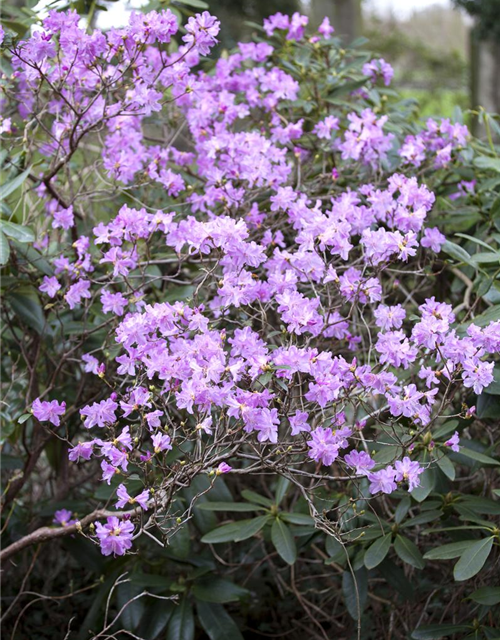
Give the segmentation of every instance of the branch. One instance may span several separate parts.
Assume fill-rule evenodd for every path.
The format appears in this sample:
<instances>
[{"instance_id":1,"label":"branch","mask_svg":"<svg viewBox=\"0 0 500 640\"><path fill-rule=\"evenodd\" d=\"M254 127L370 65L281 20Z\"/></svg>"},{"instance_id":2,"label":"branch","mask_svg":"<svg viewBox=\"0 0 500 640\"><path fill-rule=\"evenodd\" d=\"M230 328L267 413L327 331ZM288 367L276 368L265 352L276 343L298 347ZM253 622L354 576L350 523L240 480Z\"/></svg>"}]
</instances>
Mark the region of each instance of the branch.
<instances>
[{"instance_id":1,"label":"branch","mask_svg":"<svg viewBox=\"0 0 500 640\"><path fill-rule=\"evenodd\" d=\"M60 538L77 533L92 522L96 520L113 516L121 517L125 515L135 515L139 509L129 511L119 511L97 510L71 525L56 528L48 527L42 527L27 535L8 546L0 552L0 562L6 560L19 551L27 547L54 539Z\"/></svg>"}]
</instances>

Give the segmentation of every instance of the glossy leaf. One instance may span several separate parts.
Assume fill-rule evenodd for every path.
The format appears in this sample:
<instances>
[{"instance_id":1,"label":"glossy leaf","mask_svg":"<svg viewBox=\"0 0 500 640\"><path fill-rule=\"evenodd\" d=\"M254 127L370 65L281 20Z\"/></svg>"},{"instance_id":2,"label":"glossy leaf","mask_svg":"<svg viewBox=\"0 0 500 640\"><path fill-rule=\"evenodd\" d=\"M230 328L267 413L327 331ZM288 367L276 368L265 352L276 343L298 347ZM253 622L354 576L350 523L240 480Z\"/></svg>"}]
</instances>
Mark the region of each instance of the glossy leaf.
<instances>
[{"instance_id":1,"label":"glossy leaf","mask_svg":"<svg viewBox=\"0 0 500 640\"><path fill-rule=\"evenodd\" d=\"M203 602L197 602L197 611L201 625L211 640L243 640L243 636L232 618L220 604L216 604Z\"/></svg>"},{"instance_id":2,"label":"glossy leaf","mask_svg":"<svg viewBox=\"0 0 500 640\"><path fill-rule=\"evenodd\" d=\"M295 563L297 555L297 551L294 539L288 527L281 519L276 518L272 526L271 533L271 538L274 545L279 554L284 561L291 565Z\"/></svg>"},{"instance_id":3,"label":"glossy leaf","mask_svg":"<svg viewBox=\"0 0 500 640\"><path fill-rule=\"evenodd\" d=\"M494 540L494 536L477 541L464 552L455 566L453 572L455 580L460 581L468 580L477 574L483 567L490 553Z\"/></svg>"},{"instance_id":4,"label":"glossy leaf","mask_svg":"<svg viewBox=\"0 0 500 640\"><path fill-rule=\"evenodd\" d=\"M188 598L184 596L177 607L174 609L167 628L166 640L193 640L195 635L195 621L192 606Z\"/></svg>"},{"instance_id":5,"label":"glossy leaf","mask_svg":"<svg viewBox=\"0 0 500 640\"><path fill-rule=\"evenodd\" d=\"M271 516L260 516L253 519L247 519L223 525L203 536L201 542L213 544L232 541L234 542L244 540L251 537L259 532L269 520Z\"/></svg>"},{"instance_id":6,"label":"glossy leaf","mask_svg":"<svg viewBox=\"0 0 500 640\"><path fill-rule=\"evenodd\" d=\"M394 548L399 557L406 563L418 569L423 569L425 565L425 562L417 546L409 539L398 534L396 537L394 544Z\"/></svg>"},{"instance_id":7,"label":"glossy leaf","mask_svg":"<svg viewBox=\"0 0 500 640\"><path fill-rule=\"evenodd\" d=\"M366 551L364 557L364 563L367 569L373 569L381 563L388 554L392 540L392 534L389 533L377 539Z\"/></svg>"}]
</instances>

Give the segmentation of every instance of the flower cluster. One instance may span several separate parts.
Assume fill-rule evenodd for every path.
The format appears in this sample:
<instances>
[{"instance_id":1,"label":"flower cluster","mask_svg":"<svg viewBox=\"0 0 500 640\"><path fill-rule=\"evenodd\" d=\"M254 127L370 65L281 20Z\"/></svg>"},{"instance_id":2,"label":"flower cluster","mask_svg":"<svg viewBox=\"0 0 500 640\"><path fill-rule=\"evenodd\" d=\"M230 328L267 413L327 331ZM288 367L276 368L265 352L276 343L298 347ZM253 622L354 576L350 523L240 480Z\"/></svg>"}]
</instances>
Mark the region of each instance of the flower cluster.
<instances>
[{"instance_id":1,"label":"flower cluster","mask_svg":"<svg viewBox=\"0 0 500 640\"><path fill-rule=\"evenodd\" d=\"M131 198L80 236L75 224L78 207L55 198L54 169L48 169L36 190L47 211L46 237L37 244L51 259L54 275L44 275L38 287L46 301L67 313L92 311L112 326L113 346L80 354L82 370L104 380L99 392L77 407L85 434L72 441L68 456L74 463L98 460L104 482L116 489L116 509L132 507L123 520L113 516L95 526L103 554L123 555L132 545L134 514L151 509L153 494L161 505L166 478L184 466L172 464L181 451L199 473L216 476L233 470L226 461L242 451L259 451L266 460L286 454L294 466L331 468L374 494L418 487L426 467L422 435L444 416L455 389L481 392L494 380L489 355L500 352L500 321L459 332L451 304L423 295L414 299L399 281L413 278L413 265L435 260L446 238L429 220L436 196L410 172L426 162L435 168L445 167L466 142L468 132L462 124L428 121L426 130L402 140L388 130L389 115L376 113L363 92L355 95L356 109L312 110L295 119L290 108L302 90L292 71L281 68L274 52L281 40L305 42L306 17L273 15L263 25L272 42L240 43L234 53L217 61L211 74L196 69L200 59L216 42L220 23L206 11L189 19L176 53L165 47L179 30L175 16L167 10L133 15L127 28L89 34L79 28L77 14L51 12L40 30L12 50L22 118L34 112L42 83L66 87L48 102L48 110L58 114L40 151L52 167L65 166L84 137L98 130L102 145L98 166L114 185L153 186L161 196L144 206L133 206ZM147 128L165 109L171 96L176 116L189 134L189 147L153 143ZM375 441L381 425L397 430L402 445L389 465L368 449L366 433ZM37 400L31 405L34 417L59 428L66 402ZM362 69L366 82L390 83L393 69L382 59L367 62ZM326 19L309 43L330 48L333 29ZM50 240L70 235L71 241L59 255L50 255ZM181 284L184 294L167 299L162 282ZM145 484L141 490L131 490L126 479L139 473ZM436 447L458 451L458 433ZM363 180L349 184L349 176L358 169ZM55 517L64 526L70 516Z\"/></svg>"}]
</instances>

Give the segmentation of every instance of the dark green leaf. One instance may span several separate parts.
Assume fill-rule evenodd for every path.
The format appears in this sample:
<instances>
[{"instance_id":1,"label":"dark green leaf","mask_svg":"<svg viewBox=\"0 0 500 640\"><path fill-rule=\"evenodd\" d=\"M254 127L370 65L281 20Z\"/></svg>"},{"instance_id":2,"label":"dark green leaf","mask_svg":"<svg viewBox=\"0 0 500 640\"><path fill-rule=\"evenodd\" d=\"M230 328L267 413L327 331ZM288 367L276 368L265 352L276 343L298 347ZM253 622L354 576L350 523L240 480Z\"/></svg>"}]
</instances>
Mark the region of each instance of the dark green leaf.
<instances>
[{"instance_id":1,"label":"dark green leaf","mask_svg":"<svg viewBox=\"0 0 500 640\"><path fill-rule=\"evenodd\" d=\"M197 602L197 612L200 619L201 625L211 640L243 640L243 637L232 617L228 614L222 605L202 602Z\"/></svg>"},{"instance_id":2,"label":"dark green leaf","mask_svg":"<svg viewBox=\"0 0 500 640\"><path fill-rule=\"evenodd\" d=\"M399 557L406 563L418 569L423 569L425 565L425 562L420 552L414 543L407 538L398 534L396 537L394 544L394 548Z\"/></svg>"},{"instance_id":3,"label":"dark green leaf","mask_svg":"<svg viewBox=\"0 0 500 640\"><path fill-rule=\"evenodd\" d=\"M263 510L264 507L248 503L224 502L211 502L207 501L209 502L200 503L196 505L198 509L209 511L243 512Z\"/></svg>"},{"instance_id":4,"label":"dark green leaf","mask_svg":"<svg viewBox=\"0 0 500 640\"><path fill-rule=\"evenodd\" d=\"M282 476L279 476L275 492L275 497L276 505L280 505L280 504L284 497L290 485L290 480Z\"/></svg>"},{"instance_id":5,"label":"dark green leaf","mask_svg":"<svg viewBox=\"0 0 500 640\"><path fill-rule=\"evenodd\" d=\"M478 573L484 565L490 553L494 540L494 536L477 541L464 552L454 567L454 577L456 581L463 581L469 579Z\"/></svg>"},{"instance_id":6,"label":"dark green leaf","mask_svg":"<svg viewBox=\"0 0 500 640\"><path fill-rule=\"evenodd\" d=\"M377 539L366 551L364 557L364 563L367 569L373 569L381 563L387 555L391 546L392 534L389 533Z\"/></svg>"},{"instance_id":7,"label":"dark green leaf","mask_svg":"<svg viewBox=\"0 0 500 640\"><path fill-rule=\"evenodd\" d=\"M279 554L284 561L291 565L292 565L296 562L297 551L294 539L287 525L278 518L276 518L271 530L271 538L274 545Z\"/></svg>"},{"instance_id":8,"label":"dark green leaf","mask_svg":"<svg viewBox=\"0 0 500 640\"><path fill-rule=\"evenodd\" d=\"M484 587L479 589L478 589L471 594L470 599L478 603L483 605L492 606L500 603L500 587Z\"/></svg>"},{"instance_id":9,"label":"dark green leaf","mask_svg":"<svg viewBox=\"0 0 500 640\"><path fill-rule=\"evenodd\" d=\"M203 536L201 541L205 543L209 543L213 544L232 541L241 541L251 537L260 531L269 520L271 516L260 516L253 519L247 519L223 525Z\"/></svg>"},{"instance_id":10,"label":"dark green leaf","mask_svg":"<svg viewBox=\"0 0 500 640\"><path fill-rule=\"evenodd\" d=\"M249 594L248 590L241 587L228 580L217 577L203 577L195 582L192 588L192 593L196 598L205 602L222 603L237 601Z\"/></svg>"},{"instance_id":11,"label":"dark green leaf","mask_svg":"<svg viewBox=\"0 0 500 640\"><path fill-rule=\"evenodd\" d=\"M269 507L273 505L273 501L272 500L253 491L249 490L243 490L241 493L242 497L249 501L253 503L260 504L266 507Z\"/></svg>"},{"instance_id":12,"label":"dark green leaf","mask_svg":"<svg viewBox=\"0 0 500 640\"><path fill-rule=\"evenodd\" d=\"M424 559L433 560L447 560L459 557L470 547L477 541L474 540L464 540L443 545L430 550L423 555Z\"/></svg>"},{"instance_id":13,"label":"dark green leaf","mask_svg":"<svg viewBox=\"0 0 500 640\"><path fill-rule=\"evenodd\" d=\"M8 298L11 306L14 312L25 324L34 329L37 333L42 334L45 326L45 320L42 308L38 296L35 291L23 290L17 290L9 294Z\"/></svg>"},{"instance_id":14,"label":"dark green leaf","mask_svg":"<svg viewBox=\"0 0 500 640\"><path fill-rule=\"evenodd\" d=\"M360 618L366 603L368 592L367 571L363 568L354 573L354 579L350 571L344 571L342 578L342 589L347 610L352 618L356 620ZM359 600L359 608L358 605L358 598Z\"/></svg>"},{"instance_id":15,"label":"dark green leaf","mask_svg":"<svg viewBox=\"0 0 500 640\"><path fill-rule=\"evenodd\" d=\"M279 517L291 524L298 525L310 526L314 526L314 519L310 515L301 513L294 513L282 512Z\"/></svg>"},{"instance_id":16,"label":"dark green leaf","mask_svg":"<svg viewBox=\"0 0 500 640\"><path fill-rule=\"evenodd\" d=\"M179 605L175 608L168 625L166 637L166 640L193 640L195 633L195 624L192 606L187 597L185 595Z\"/></svg>"},{"instance_id":17,"label":"dark green leaf","mask_svg":"<svg viewBox=\"0 0 500 640\"><path fill-rule=\"evenodd\" d=\"M439 624L423 626L413 631L411 636L412 640L438 640L454 634L464 632L470 630L470 627L463 625Z\"/></svg>"},{"instance_id":18,"label":"dark green leaf","mask_svg":"<svg viewBox=\"0 0 500 640\"><path fill-rule=\"evenodd\" d=\"M455 478L455 467L451 461L446 455L442 455L441 457L436 460L438 466L441 470L452 482Z\"/></svg>"}]
</instances>

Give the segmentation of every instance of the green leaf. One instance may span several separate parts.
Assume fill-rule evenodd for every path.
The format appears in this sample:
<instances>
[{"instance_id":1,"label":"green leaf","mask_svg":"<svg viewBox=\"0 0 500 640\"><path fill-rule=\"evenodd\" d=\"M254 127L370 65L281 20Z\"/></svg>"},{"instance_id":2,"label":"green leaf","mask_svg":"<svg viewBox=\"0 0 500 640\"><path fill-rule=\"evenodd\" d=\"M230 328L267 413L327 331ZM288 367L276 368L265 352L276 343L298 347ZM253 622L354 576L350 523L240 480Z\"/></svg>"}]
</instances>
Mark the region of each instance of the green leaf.
<instances>
[{"instance_id":1,"label":"green leaf","mask_svg":"<svg viewBox=\"0 0 500 640\"><path fill-rule=\"evenodd\" d=\"M460 446L460 454L473 459L480 462L484 464L496 465L500 465L500 462L484 454L478 452L474 450L468 448L464 446Z\"/></svg>"},{"instance_id":2,"label":"green leaf","mask_svg":"<svg viewBox=\"0 0 500 640\"><path fill-rule=\"evenodd\" d=\"M481 169L492 170L500 173L500 159L496 158L492 158L487 156L480 156L474 159L474 164L477 168Z\"/></svg>"},{"instance_id":3,"label":"green leaf","mask_svg":"<svg viewBox=\"0 0 500 640\"><path fill-rule=\"evenodd\" d=\"M262 505L266 507L270 507L274 504L272 500L253 491L249 490L243 490L241 493L242 497L251 502Z\"/></svg>"},{"instance_id":4,"label":"green leaf","mask_svg":"<svg viewBox=\"0 0 500 640\"><path fill-rule=\"evenodd\" d=\"M387 555L391 546L392 534L389 533L377 539L366 551L364 557L364 563L367 569L373 569L381 563Z\"/></svg>"},{"instance_id":5,"label":"green leaf","mask_svg":"<svg viewBox=\"0 0 500 640\"><path fill-rule=\"evenodd\" d=\"M464 540L443 545L430 550L423 555L424 559L431 560L445 560L454 559L461 556L465 551L475 544L476 540Z\"/></svg>"},{"instance_id":6,"label":"green leaf","mask_svg":"<svg viewBox=\"0 0 500 640\"><path fill-rule=\"evenodd\" d=\"M243 640L243 637L236 624L232 618L220 604L211 604L203 602L197 602L197 611L201 625L210 639L211 640Z\"/></svg>"},{"instance_id":7,"label":"green leaf","mask_svg":"<svg viewBox=\"0 0 500 640\"><path fill-rule=\"evenodd\" d=\"M180 603L175 609L170 619L167 630L166 640L193 640L195 633L195 624L192 606L187 597L185 595Z\"/></svg>"},{"instance_id":8,"label":"green leaf","mask_svg":"<svg viewBox=\"0 0 500 640\"><path fill-rule=\"evenodd\" d=\"M484 565L490 553L494 540L494 536L477 541L464 552L454 567L454 577L456 581L463 581L469 579L478 573Z\"/></svg>"},{"instance_id":9,"label":"green leaf","mask_svg":"<svg viewBox=\"0 0 500 640\"><path fill-rule=\"evenodd\" d=\"M278 518L276 518L271 530L271 539L278 553L284 561L291 565L295 563L297 555L297 551L294 539L287 525Z\"/></svg>"},{"instance_id":10,"label":"green leaf","mask_svg":"<svg viewBox=\"0 0 500 640\"><path fill-rule=\"evenodd\" d=\"M412 640L438 640L447 636L467 631L471 629L470 627L463 625L438 624L420 627L412 632L411 636Z\"/></svg>"},{"instance_id":11,"label":"green leaf","mask_svg":"<svg viewBox=\"0 0 500 640\"><path fill-rule=\"evenodd\" d=\"M13 192L22 185L28 176L32 168L30 167L18 175L12 180L5 184L0 187L0 200L4 200Z\"/></svg>"},{"instance_id":12,"label":"green leaf","mask_svg":"<svg viewBox=\"0 0 500 640\"><path fill-rule=\"evenodd\" d=\"M411 495L413 498L419 502L423 502L434 488L435 484L436 476L435 469L432 467L428 467L420 476L420 485L412 490Z\"/></svg>"},{"instance_id":13,"label":"green leaf","mask_svg":"<svg viewBox=\"0 0 500 640\"><path fill-rule=\"evenodd\" d=\"M10 254L10 246L8 241L5 235L0 231L0 266L7 265Z\"/></svg>"},{"instance_id":14,"label":"green leaf","mask_svg":"<svg viewBox=\"0 0 500 640\"><path fill-rule=\"evenodd\" d=\"M453 464L449 458L445 454L436 460L438 466L445 475L452 481L455 479L455 468Z\"/></svg>"},{"instance_id":15,"label":"green leaf","mask_svg":"<svg viewBox=\"0 0 500 640\"><path fill-rule=\"evenodd\" d=\"M176 4L186 5L187 6L202 10L207 10L209 9L209 5L205 2L202 0L174 0Z\"/></svg>"},{"instance_id":16,"label":"green leaf","mask_svg":"<svg viewBox=\"0 0 500 640\"><path fill-rule=\"evenodd\" d=\"M366 604L368 593L368 582L366 569L362 568L354 573L354 579L350 571L344 571L342 578L342 589L347 610L352 619L356 620L360 618ZM358 606L358 599L356 596L356 585L359 599L359 609Z\"/></svg>"},{"instance_id":17,"label":"green leaf","mask_svg":"<svg viewBox=\"0 0 500 640\"><path fill-rule=\"evenodd\" d=\"M280 518L291 524L297 525L310 526L314 526L315 522L313 518L310 515L301 513L296 513L280 512Z\"/></svg>"},{"instance_id":18,"label":"green leaf","mask_svg":"<svg viewBox=\"0 0 500 640\"><path fill-rule=\"evenodd\" d=\"M206 511L216 511L239 512L243 512L263 510L264 507L257 505L249 503L223 502L211 502L207 501L207 502L197 504L196 508Z\"/></svg>"},{"instance_id":19,"label":"green leaf","mask_svg":"<svg viewBox=\"0 0 500 640\"><path fill-rule=\"evenodd\" d=\"M423 569L425 565L425 562L420 552L414 543L407 538L398 534L395 539L394 548L398 556L406 563L418 569Z\"/></svg>"},{"instance_id":20,"label":"green leaf","mask_svg":"<svg viewBox=\"0 0 500 640\"><path fill-rule=\"evenodd\" d=\"M465 263L471 266L475 269L479 267L475 264L471 255L462 247L452 242L447 240L442 247L442 251L451 256L460 263Z\"/></svg>"},{"instance_id":21,"label":"green leaf","mask_svg":"<svg viewBox=\"0 0 500 640\"><path fill-rule=\"evenodd\" d=\"M471 594L470 599L480 604L488 606L492 606L500 603L500 587L484 587L479 589L478 589Z\"/></svg>"},{"instance_id":22,"label":"green leaf","mask_svg":"<svg viewBox=\"0 0 500 640\"><path fill-rule=\"evenodd\" d=\"M22 243L34 242L35 238L35 233L28 227L17 224L10 222L0 220L0 229L5 235L14 239Z\"/></svg>"},{"instance_id":23,"label":"green leaf","mask_svg":"<svg viewBox=\"0 0 500 640\"><path fill-rule=\"evenodd\" d=\"M409 496L405 496L399 503L396 509L395 514L395 521L397 524L401 523L407 514L411 506L411 499Z\"/></svg>"},{"instance_id":24,"label":"green leaf","mask_svg":"<svg viewBox=\"0 0 500 640\"><path fill-rule=\"evenodd\" d=\"M156 600L151 605L148 602L147 615L143 616L137 635L142 638L155 639L163 632L169 621L175 609L175 605L171 602L163 600Z\"/></svg>"},{"instance_id":25,"label":"green leaf","mask_svg":"<svg viewBox=\"0 0 500 640\"><path fill-rule=\"evenodd\" d=\"M116 593L118 609L122 609L127 603L129 603L123 611L120 617L120 625L129 631L133 631L138 627L145 610L145 604L143 598L132 601L134 597L141 593L142 588L129 582L121 583L117 588Z\"/></svg>"},{"instance_id":26,"label":"green leaf","mask_svg":"<svg viewBox=\"0 0 500 640\"><path fill-rule=\"evenodd\" d=\"M272 516L265 515L252 519L247 519L223 525L204 535L201 541L207 543L214 544L231 541L235 542L244 540L251 537L260 531Z\"/></svg>"},{"instance_id":27,"label":"green leaf","mask_svg":"<svg viewBox=\"0 0 500 640\"><path fill-rule=\"evenodd\" d=\"M35 330L39 334L43 333L45 326L45 320L42 308L38 296L35 291L26 289L27 290L17 290L10 293L8 299L15 314L27 325Z\"/></svg>"},{"instance_id":28,"label":"green leaf","mask_svg":"<svg viewBox=\"0 0 500 640\"><path fill-rule=\"evenodd\" d=\"M290 480L282 476L279 476L275 492L275 497L276 505L280 505L290 485Z\"/></svg>"},{"instance_id":29,"label":"green leaf","mask_svg":"<svg viewBox=\"0 0 500 640\"><path fill-rule=\"evenodd\" d=\"M217 577L203 577L195 582L192 588L192 593L196 598L205 602L220 603L224 603L237 601L249 594L248 590L235 584L228 580Z\"/></svg>"}]
</instances>

